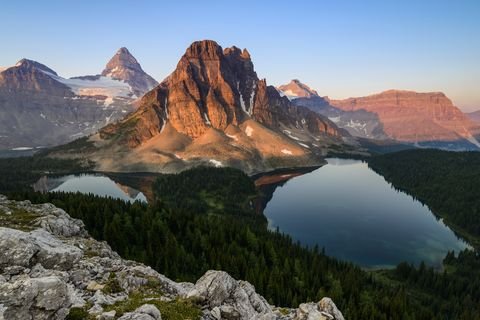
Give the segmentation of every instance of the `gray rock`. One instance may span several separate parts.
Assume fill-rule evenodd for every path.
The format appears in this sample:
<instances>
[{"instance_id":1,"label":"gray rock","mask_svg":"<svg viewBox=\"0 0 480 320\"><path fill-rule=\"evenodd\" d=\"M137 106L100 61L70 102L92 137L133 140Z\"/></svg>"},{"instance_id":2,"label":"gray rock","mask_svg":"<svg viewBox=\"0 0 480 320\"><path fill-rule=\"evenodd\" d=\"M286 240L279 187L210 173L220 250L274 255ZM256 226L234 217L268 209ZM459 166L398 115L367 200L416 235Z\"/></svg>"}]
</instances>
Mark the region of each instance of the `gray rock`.
<instances>
[{"instance_id":1,"label":"gray rock","mask_svg":"<svg viewBox=\"0 0 480 320\"><path fill-rule=\"evenodd\" d=\"M60 319L67 314L71 304L68 293L67 284L57 277L31 278L25 275L12 283L5 283L0 285L0 304L3 305L3 314L5 319L54 319Z\"/></svg>"},{"instance_id":2,"label":"gray rock","mask_svg":"<svg viewBox=\"0 0 480 320\"><path fill-rule=\"evenodd\" d=\"M195 299L201 302L211 309L218 307L222 319L258 319L263 316L269 315L273 315L272 309L265 299L256 293L254 288L250 283L243 281L237 281L224 271L217 271L209 270L197 282L193 288L187 293L186 297ZM212 316L218 317L218 312L216 308Z\"/></svg>"},{"instance_id":3,"label":"gray rock","mask_svg":"<svg viewBox=\"0 0 480 320\"><path fill-rule=\"evenodd\" d=\"M96 318L99 320L111 320L115 319L116 312L117 311L113 310L108 312L104 312Z\"/></svg>"},{"instance_id":4,"label":"gray rock","mask_svg":"<svg viewBox=\"0 0 480 320\"><path fill-rule=\"evenodd\" d=\"M105 312L103 307L127 299L129 294L147 285L150 291L152 286L162 293L160 301L171 301L180 297L192 299L202 305L202 320L324 320L345 320L331 299L325 298L317 303L301 304L298 309L290 309L286 315L278 308L270 306L266 300L256 292L254 286L245 281L237 281L224 271L208 271L195 284L187 283L177 283L160 274L151 268L135 262L121 259L105 242L100 242L88 237L81 222L71 218L63 211L50 204L33 205L28 201L17 202L8 200L0 195L0 206L22 210L12 210L12 214L25 211L34 213L39 216L31 225L39 228L29 232L0 227L0 319L32 319L64 319L72 307L82 308L87 305L87 301L93 305L87 312L97 319L113 319L117 315L113 312ZM126 313L119 319L128 320L161 320L161 313L154 305L146 304L132 312ZM121 292L106 295L101 290L108 281L111 273L115 273Z\"/></svg>"},{"instance_id":5,"label":"gray rock","mask_svg":"<svg viewBox=\"0 0 480 320\"><path fill-rule=\"evenodd\" d=\"M344 320L343 314L341 312L336 306L334 302L330 298L326 297L325 297L320 300L318 304L318 308L322 311L326 312L334 317L335 320Z\"/></svg>"},{"instance_id":6,"label":"gray rock","mask_svg":"<svg viewBox=\"0 0 480 320\"><path fill-rule=\"evenodd\" d=\"M120 316L119 320L161 320L161 314L159 310L153 305L149 304L144 304L133 312L131 312L124 314L121 318Z\"/></svg>"},{"instance_id":7,"label":"gray rock","mask_svg":"<svg viewBox=\"0 0 480 320\"><path fill-rule=\"evenodd\" d=\"M0 227L0 270L6 267L13 266L29 267L32 263L31 262L32 257L39 252L40 248L30 238L27 233L18 230Z\"/></svg>"}]
</instances>

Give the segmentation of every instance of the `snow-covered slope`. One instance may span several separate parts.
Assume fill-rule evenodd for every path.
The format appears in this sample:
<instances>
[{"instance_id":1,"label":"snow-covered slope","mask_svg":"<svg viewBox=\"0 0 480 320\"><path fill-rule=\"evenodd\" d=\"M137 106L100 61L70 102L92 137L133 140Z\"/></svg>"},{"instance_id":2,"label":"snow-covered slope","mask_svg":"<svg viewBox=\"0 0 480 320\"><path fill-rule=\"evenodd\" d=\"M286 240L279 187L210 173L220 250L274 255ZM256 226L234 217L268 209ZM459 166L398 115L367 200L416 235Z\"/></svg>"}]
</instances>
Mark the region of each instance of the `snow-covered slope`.
<instances>
[{"instance_id":1,"label":"snow-covered slope","mask_svg":"<svg viewBox=\"0 0 480 320\"><path fill-rule=\"evenodd\" d=\"M62 83L71 88L74 94L78 96L100 97L104 97L104 105L109 106L113 104L116 99L127 100L132 100L137 98L130 85L125 82L108 77L102 76L92 76L71 78L67 79L52 74L46 73L57 81Z\"/></svg>"},{"instance_id":2,"label":"snow-covered slope","mask_svg":"<svg viewBox=\"0 0 480 320\"><path fill-rule=\"evenodd\" d=\"M130 54L129 59L135 61L134 67L120 65L129 78L121 79L121 74L91 75L69 78L65 78L58 74L52 69L33 60L23 59L13 66L0 69L0 149L8 149L22 147L52 146L65 143L83 136L94 133L103 126L117 121L135 109L134 102L146 92L156 82L142 70L138 63ZM118 52L106 66L112 65L112 61L118 60ZM139 83L144 84L145 91L139 86L133 86Z\"/></svg>"}]
</instances>

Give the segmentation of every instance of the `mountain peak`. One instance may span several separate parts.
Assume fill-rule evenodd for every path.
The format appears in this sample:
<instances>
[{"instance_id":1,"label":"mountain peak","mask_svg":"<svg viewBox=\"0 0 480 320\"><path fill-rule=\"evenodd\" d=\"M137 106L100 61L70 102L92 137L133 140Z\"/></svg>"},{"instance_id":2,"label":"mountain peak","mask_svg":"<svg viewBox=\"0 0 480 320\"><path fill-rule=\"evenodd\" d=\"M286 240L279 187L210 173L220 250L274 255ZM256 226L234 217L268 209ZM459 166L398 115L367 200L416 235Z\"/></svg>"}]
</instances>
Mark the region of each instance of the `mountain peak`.
<instances>
[{"instance_id":1,"label":"mountain peak","mask_svg":"<svg viewBox=\"0 0 480 320\"><path fill-rule=\"evenodd\" d=\"M56 75L57 75L57 73L51 69L44 65L38 62L29 59L23 58L16 63L14 67L19 68L26 70L38 69L39 70L50 73Z\"/></svg>"},{"instance_id":2,"label":"mountain peak","mask_svg":"<svg viewBox=\"0 0 480 320\"><path fill-rule=\"evenodd\" d=\"M318 93L307 85L302 83L301 81L297 79L292 79L288 84L279 86L278 89L280 89L286 95L291 98L302 98L307 97L318 96Z\"/></svg>"},{"instance_id":3,"label":"mountain peak","mask_svg":"<svg viewBox=\"0 0 480 320\"><path fill-rule=\"evenodd\" d=\"M202 40L200 41L196 41L191 44L187 49L185 55L186 58L200 58L210 60L214 59L216 60L220 59L223 54L222 47L216 42L212 40Z\"/></svg>"},{"instance_id":4,"label":"mountain peak","mask_svg":"<svg viewBox=\"0 0 480 320\"><path fill-rule=\"evenodd\" d=\"M122 80L130 85L137 96L141 96L142 95L157 85L159 83L146 73L144 71L139 63L126 47L121 47L109 61L100 75L118 80Z\"/></svg>"}]
</instances>

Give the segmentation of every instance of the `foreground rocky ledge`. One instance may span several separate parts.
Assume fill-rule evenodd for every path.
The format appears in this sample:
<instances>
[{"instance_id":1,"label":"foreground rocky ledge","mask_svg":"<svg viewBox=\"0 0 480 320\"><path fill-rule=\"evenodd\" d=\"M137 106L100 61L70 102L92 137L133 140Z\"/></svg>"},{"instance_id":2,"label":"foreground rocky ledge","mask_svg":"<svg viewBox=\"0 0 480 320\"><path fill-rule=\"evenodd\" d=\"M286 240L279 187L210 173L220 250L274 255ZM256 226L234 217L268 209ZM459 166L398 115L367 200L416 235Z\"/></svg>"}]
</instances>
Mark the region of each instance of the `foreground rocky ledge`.
<instances>
[{"instance_id":1,"label":"foreground rocky ledge","mask_svg":"<svg viewBox=\"0 0 480 320\"><path fill-rule=\"evenodd\" d=\"M209 270L195 284L175 282L142 264L122 259L104 242L96 241L89 236L82 221L72 218L62 210L50 204L33 205L28 201L11 201L0 195L0 320L21 319L138 319L142 320L165 319L251 319L344 320L343 316L330 298L324 298L318 303L303 303L296 309L273 307L261 296L255 292L254 286L245 281L237 281L225 272Z\"/></svg>"}]
</instances>

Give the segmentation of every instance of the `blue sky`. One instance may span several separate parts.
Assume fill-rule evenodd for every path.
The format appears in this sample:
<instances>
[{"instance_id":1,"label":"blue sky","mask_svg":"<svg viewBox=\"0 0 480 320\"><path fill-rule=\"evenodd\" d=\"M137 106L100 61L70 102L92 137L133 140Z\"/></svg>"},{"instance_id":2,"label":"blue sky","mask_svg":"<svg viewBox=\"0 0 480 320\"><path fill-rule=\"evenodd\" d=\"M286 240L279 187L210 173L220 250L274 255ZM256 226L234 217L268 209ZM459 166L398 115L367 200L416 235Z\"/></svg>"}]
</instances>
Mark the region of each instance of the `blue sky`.
<instances>
[{"instance_id":1,"label":"blue sky","mask_svg":"<svg viewBox=\"0 0 480 320\"><path fill-rule=\"evenodd\" d=\"M266 78L269 84L278 85L297 78L310 85L321 94L336 98L365 95L393 88L421 91L443 91L460 107L467 111L480 108L480 0L357 1L330 0L326 1L136 1L89 1L15 1L3 0L0 5L0 66L10 66L24 56L44 63L65 77L99 73L109 59L120 46L127 46L147 72L160 81L173 70L180 57L192 41L211 38L224 47L235 45L249 50L259 77Z\"/></svg>"}]
</instances>

